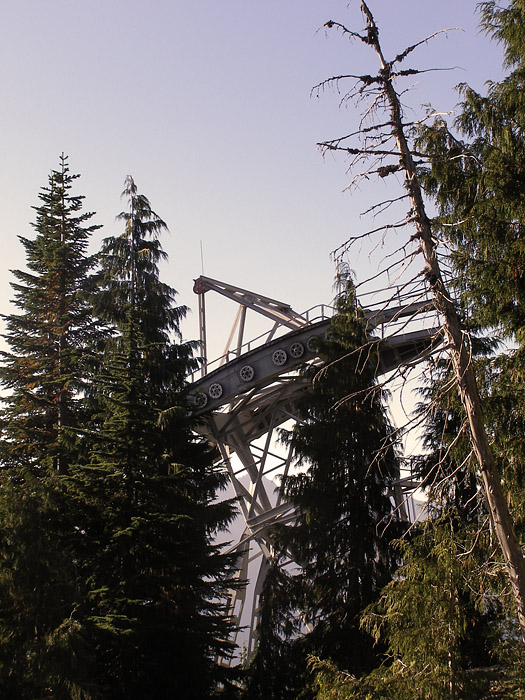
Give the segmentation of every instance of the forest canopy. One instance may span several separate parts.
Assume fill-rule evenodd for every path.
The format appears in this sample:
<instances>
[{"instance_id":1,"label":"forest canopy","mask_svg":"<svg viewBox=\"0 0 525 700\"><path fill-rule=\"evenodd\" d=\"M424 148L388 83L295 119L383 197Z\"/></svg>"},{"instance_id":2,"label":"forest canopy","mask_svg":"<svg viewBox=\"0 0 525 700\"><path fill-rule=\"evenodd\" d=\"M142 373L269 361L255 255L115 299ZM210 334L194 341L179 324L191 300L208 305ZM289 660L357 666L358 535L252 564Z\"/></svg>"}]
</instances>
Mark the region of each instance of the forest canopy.
<instances>
[{"instance_id":1,"label":"forest canopy","mask_svg":"<svg viewBox=\"0 0 525 700\"><path fill-rule=\"evenodd\" d=\"M294 467L280 479L280 496L292 506L296 517L265 532L267 573L259 600L255 651L247 656L233 646L235 628L228 602L233 587L241 587L237 556L220 545L237 513L237 504L221 495L227 482L224 460L199 426L186 378L201 365L199 344L183 337L182 324L188 310L160 274L166 225L130 175L125 180L117 234L104 238L97 253L90 252L97 229L64 154L38 194L31 234L18 236L27 265L12 272L12 312L3 316L5 349L0 352L0 688L7 699L115 700L236 698L246 700L396 698L400 700L464 700L525 697L525 490L524 320L525 3L521 0L479 2L480 29L503 48L506 75L480 93L461 83L455 116L429 109L413 119L403 107L403 80L422 73L415 62L427 39L418 39L391 58L382 53L382 31L368 2L360 1L363 25L357 29L331 19L325 29L353 43L370 49L371 70L364 75L336 75L313 89L350 82L342 103L365 107L359 131L319 143L322 152L345 156L358 185L379 176L389 194L370 211L376 218L407 204L401 217L353 235L335 251L337 292L328 332L316 340L314 358L286 379L300 387L289 409L296 421L280 430L280 443L289 447ZM378 375L385 343L359 299L360 281L345 264L346 254L368 236L387 237L394 231L406 236L386 266L389 275L405 269L426 289L422 305L440 318L434 337L425 345L425 372L412 422L420 431L423 448L409 452L388 411L392 374ZM420 517L409 523L396 495L406 471L426 499ZM394 375L402 381L405 364Z\"/></svg>"}]
</instances>

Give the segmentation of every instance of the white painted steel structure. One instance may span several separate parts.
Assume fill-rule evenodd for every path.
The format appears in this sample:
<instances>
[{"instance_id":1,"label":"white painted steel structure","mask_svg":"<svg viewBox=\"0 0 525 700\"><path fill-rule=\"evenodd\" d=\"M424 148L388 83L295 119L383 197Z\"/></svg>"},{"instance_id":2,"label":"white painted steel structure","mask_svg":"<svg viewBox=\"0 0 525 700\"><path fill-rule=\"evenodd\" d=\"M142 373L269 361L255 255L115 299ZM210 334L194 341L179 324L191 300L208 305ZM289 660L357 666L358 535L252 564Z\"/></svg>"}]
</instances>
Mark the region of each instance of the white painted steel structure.
<instances>
[{"instance_id":1,"label":"white painted steel structure","mask_svg":"<svg viewBox=\"0 0 525 700\"><path fill-rule=\"evenodd\" d=\"M297 397L306 388L297 378L297 369L306 362L317 362L316 339L327 334L334 307L321 305L300 315L287 304L201 275L195 282L194 290L199 296L200 339L203 359L202 368L192 378L191 394L197 414L203 418L199 430L216 444L238 500L244 524L242 534L230 549L239 552L238 578L251 581L250 586L232 591L230 608L235 621L248 627L247 652L251 654L257 622L258 603L268 565L273 557L271 527L294 520L294 508L284 501L271 478L288 475L293 463L293 454L278 445L276 430L286 422L297 420L294 408ZM392 307L384 304L364 311L379 345L380 373L385 373L404 364L417 362L425 356L436 341L436 327L412 329L414 318L432 311L427 300L411 295ZM212 290L238 304L238 310L222 356L212 363L208 361L207 352L205 294ZM248 342L244 339L246 315L249 309L265 317L272 323L269 331ZM403 512L406 491L415 487L411 480L400 480L390 486L399 510ZM244 607L250 601L248 615Z\"/></svg>"}]
</instances>

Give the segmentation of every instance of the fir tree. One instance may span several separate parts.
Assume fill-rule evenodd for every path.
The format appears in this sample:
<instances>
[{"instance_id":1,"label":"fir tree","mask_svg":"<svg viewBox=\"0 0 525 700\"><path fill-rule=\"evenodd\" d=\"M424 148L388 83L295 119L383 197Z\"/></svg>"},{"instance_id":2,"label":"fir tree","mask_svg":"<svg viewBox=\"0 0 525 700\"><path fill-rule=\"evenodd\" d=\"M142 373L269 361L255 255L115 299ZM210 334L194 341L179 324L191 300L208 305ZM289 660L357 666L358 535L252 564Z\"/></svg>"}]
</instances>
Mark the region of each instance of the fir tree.
<instances>
[{"instance_id":1,"label":"fir tree","mask_svg":"<svg viewBox=\"0 0 525 700\"><path fill-rule=\"evenodd\" d=\"M477 700L481 698L512 697L495 691L502 687L519 694L520 680L512 677L514 669L506 673L491 656L490 621L498 619L498 609L492 609L490 598L477 599L473 592L477 579L477 567L481 562L478 552L473 554L476 544L475 531L465 529L453 508L436 518L428 520L416 534L397 543L404 562L392 581L383 589L380 599L363 612L362 626L389 648L383 662L370 673L360 678L339 672L332 664L317 660L313 664L319 688L318 700L329 698L360 700L375 699L424 700Z\"/></svg>"},{"instance_id":2,"label":"fir tree","mask_svg":"<svg viewBox=\"0 0 525 700\"><path fill-rule=\"evenodd\" d=\"M449 367L443 366L440 375L423 395L430 400L431 411L423 441L425 452L413 461L413 472L426 492L426 519L395 543L402 559L402 565L381 593L380 599L365 611L361 623L387 651L383 663L368 676L347 685L348 697L364 697L373 689L377 697L395 697L401 700L415 700L423 697L432 700L475 700L489 685L490 667L496 663L493 645L501 642L502 607L492 580L495 572L486 564L491 548L491 535L482 499L473 474L471 450L463 428L464 417L461 405L451 388ZM421 412L428 413L429 404L425 401L418 406Z\"/></svg>"},{"instance_id":3,"label":"fir tree","mask_svg":"<svg viewBox=\"0 0 525 700\"><path fill-rule=\"evenodd\" d=\"M361 33L350 30L340 23L331 21L325 25L340 31L350 39L362 42L375 52L379 65L376 75L334 77L320 84L318 90L330 83L339 83L343 79L351 78L356 82L344 99L369 97L369 113L378 117L372 124L353 133L321 144L324 150L341 150L351 155L354 166L366 159L369 167L356 176L356 181L373 173L383 177L399 172L403 172L403 184L410 207L402 226L410 224L414 230L407 245L417 241L417 245L407 256L420 254L423 265L421 272L432 299L432 303L439 316L453 371L454 382L464 410L472 449L476 457L478 472L513 594L523 643L525 644L525 560L517 537L498 468L498 461L493 451L488 427L485 423L479 388L472 361L471 341L463 326L457 307L449 291L436 232L439 228L428 214L425 203L421 161L422 149L414 145L413 137L417 131L418 123L406 123L397 83L400 78L422 72L415 69L403 69L399 66L423 41L401 50L391 61L385 57L380 39L379 28L366 1L361 0L360 4L366 27ZM342 254L362 236L353 236L337 250ZM374 209L388 208L393 199L377 204ZM440 152L439 158L446 162L448 153ZM451 227L456 226L458 219L451 221ZM451 190L450 194L453 198L457 194Z\"/></svg>"},{"instance_id":4,"label":"fir tree","mask_svg":"<svg viewBox=\"0 0 525 700\"><path fill-rule=\"evenodd\" d=\"M513 0L498 4L492 0L480 3L481 26L489 36L502 44L506 67L513 70L500 82L488 82L488 94L484 96L471 89L467 84L460 84L459 91L464 100L455 122L455 135L444 120L439 120L432 126L421 130L421 144L431 159L431 168L425 172L427 190L433 194L440 207L441 219L436 223L454 243L453 258L455 270L462 275L460 288L471 302L471 311L484 325L502 329L507 336L520 335L525 325L525 248L523 242L524 210L525 114L524 88L525 78L525 9L522 2Z\"/></svg>"},{"instance_id":5,"label":"fir tree","mask_svg":"<svg viewBox=\"0 0 525 700\"><path fill-rule=\"evenodd\" d=\"M309 693L311 682L305 663L307 651L301 643L303 633L300 612L291 610L292 597L290 592L292 585L289 574L281 565L277 557L271 564L265 578L264 586L259 605L260 613L256 631L257 650L248 667L244 682L246 689L241 697L255 700L300 697Z\"/></svg>"},{"instance_id":6,"label":"fir tree","mask_svg":"<svg viewBox=\"0 0 525 700\"><path fill-rule=\"evenodd\" d=\"M332 320L329 337L319 343L319 352L324 364L323 368L308 367L303 374L312 383L297 407L299 420L290 437L301 472L285 480L283 487L286 496L297 508L297 522L281 531L280 539L281 551L288 551L301 566L300 573L288 575L288 585L280 585L280 594L287 602L286 616L299 617L311 631L297 638L293 630L287 644L301 650L297 671L299 684L305 683L306 659L308 652L331 659L352 673L360 675L373 667L377 659L370 636L359 628L360 614L389 580L397 561L389 542L399 534L393 504L389 494L389 485L398 475L399 466L389 424L375 382L376 352L369 342L366 321L357 307L352 283L350 279L337 301L337 311ZM255 660L255 664L264 664L266 650L261 643L258 652L263 661ZM261 625L270 612L263 609Z\"/></svg>"},{"instance_id":7,"label":"fir tree","mask_svg":"<svg viewBox=\"0 0 525 700\"><path fill-rule=\"evenodd\" d=\"M465 414L451 382L449 362L441 362L435 367L427 386L420 389L422 399L418 406L419 416L426 419L422 454L412 459L411 471L419 480L427 496L425 522L413 526L403 539L394 543L402 558L402 565L381 593L380 599L365 610L360 624L387 648L383 663L371 673L359 678L344 677L332 666L316 660L317 679L320 687L319 700L329 695L330 686L336 698L398 698L402 700L477 700L503 684L508 689L519 687L519 681L512 677L516 654L512 642L517 632L505 609L500 565L489 563L494 555L489 522L473 469L471 448L465 432ZM474 358L480 377L489 362L494 343L486 338L474 339ZM485 373L487 382L491 373Z\"/></svg>"},{"instance_id":8,"label":"fir tree","mask_svg":"<svg viewBox=\"0 0 525 700\"><path fill-rule=\"evenodd\" d=\"M87 371L86 346L93 342L94 324L87 296L90 280L89 274L95 264L95 258L87 255L87 247L91 235L99 226L87 225L93 214L82 211L83 197L71 193L73 183L79 176L70 174L66 156L62 156L59 169L50 173L48 186L40 193L41 206L36 207L35 237L31 239L20 236L20 240L25 249L28 271L17 270L13 273L17 281L12 284L15 294L14 303L21 313L4 316L7 330L5 337L10 350L2 352L3 364L0 373L2 384L7 391L1 416L2 438L2 459L4 466L14 464L18 473L22 466L41 470L66 472L69 458L71 430L79 425L80 396L85 386Z\"/></svg>"},{"instance_id":9,"label":"fir tree","mask_svg":"<svg viewBox=\"0 0 525 700\"><path fill-rule=\"evenodd\" d=\"M478 700L498 688L517 689L520 684L519 678L513 678L513 665L517 657L512 641L516 634L514 620L509 620L501 594L501 567L487 563L493 555L492 536L482 498L473 471L471 448L464 429L464 412L450 382L449 363L441 363L436 369L428 386L421 389L422 400L417 411L427 419L423 440L423 454L412 459L411 473L419 479L427 497L425 518L422 523L415 523L403 537L392 544L399 554L402 564L380 595L361 615L361 627L372 635L384 652L381 664L370 673L358 677L338 672L337 666L315 658L312 663L319 688L317 700L329 697L362 700L369 698L397 698L401 700ZM491 349L491 342L478 341L477 364L482 365L487 361L483 354Z\"/></svg>"},{"instance_id":10,"label":"fir tree","mask_svg":"<svg viewBox=\"0 0 525 700\"><path fill-rule=\"evenodd\" d=\"M50 173L48 184L40 194L41 205L36 207L35 238L19 237L26 251L28 271L15 271L15 304L20 312L5 317L8 350L4 351L0 378L5 391L1 416L0 469L0 681L5 697L22 698L48 697L69 698L89 687L90 652L87 631L77 615L83 598L78 574L76 546L81 518L72 508L65 479L70 465L79 458L78 430L85 417L81 399L89 374L86 348L91 346L99 333L85 295L91 284L90 272L94 266L94 259L86 254L90 236L97 227L88 223L92 214L82 212L83 198L71 192L78 175L70 175L66 157L62 156L59 169Z\"/></svg>"},{"instance_id":11,"label":"fir tree","mask_svg":"<svg viewBox=\"0 0 525 700\"><path fill-rule=\"evenodd\" d=\"M160 281L158 263L165 257L157 236L166 228L145 197L139 194L131 177L127 179L124 193L129 208L119 217L126 224L122 236L106 239L102 251L102 282L97 304L102 318L115 329L107 343L96 394L100 409L99 432L93 444L90 465L75 469L75 493L80 493L91 515L86 531L85 573L91 584L89 620L97 627L98 658L105 660L104 684L110 698L211 698L220 680L227 682L214 658L228 652L228 624L219 601L227 580L229 562L211 542L213 535L227 524L232 515L231 504L212 504L224 477L212 466L213 456L206 444L193 436L184 391L184 378L192 362L192 345L180 342L179 323L187 310L174 304L175 291Z\"/></svg>"},{"instance_id":12,"label":"fir tree","mask_svg":"<svg viewBox=\"0 0 525 700\"><path fill-rule=\"evenodd\" d=\"M471 319L494 338L510 340L509 347L498 350L478 374L483 395L484 414L517 533L523 543L525 518L524 445L523 379L525 375L525 248L523 242L525 219L524 205L525 105L523 94L525 79L525 7L518 0L509 0L505 3L483 2L479 5L482 29L502 46L508 75L501 82L489 82L487 94L483 96L462 83L459 88L463 101L453 127L441 119L431 126L421 129L420 146L430 156L429 166L421 171L422 180L440 208L434 227L449 241L453 274L461 300Z\"/></svg>"}]
</instances>

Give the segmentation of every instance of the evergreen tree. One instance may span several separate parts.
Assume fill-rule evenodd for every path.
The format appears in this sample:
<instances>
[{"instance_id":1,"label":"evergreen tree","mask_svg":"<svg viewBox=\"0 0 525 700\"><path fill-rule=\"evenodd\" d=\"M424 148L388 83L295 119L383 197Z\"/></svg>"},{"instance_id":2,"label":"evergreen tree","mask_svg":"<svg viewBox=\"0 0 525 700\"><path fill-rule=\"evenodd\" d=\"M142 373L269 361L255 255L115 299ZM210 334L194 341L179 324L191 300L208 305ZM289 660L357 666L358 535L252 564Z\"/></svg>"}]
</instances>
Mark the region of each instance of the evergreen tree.
<instances>
[{"instance_id":1,"label":"evergreen tree","mask_svg":"<svg viewBox=\"0 0 525 700\"><path fill-rule=\"evenodd\" d=\"M422 455L413 458L412 473L419 478L427 496L425 519L392 545L398 550L402 564L376 601L365 610L361 618L361 626L371 634L385 651L382 663L370 673L360 677L340 673L335 665L315 658L313 664L319 689L317 700L329 697L364 700L368 698L410 700L478 700L483 697L501 697L499 688L509 692L519 688L522 679L513 642L517 634L514 620L509 619L501 593L502 586L501 567L487 564L493 554L493 543L487 516L472 468L472 454L464 428L465 415L451 383L448 362L438 366L432 381L421 390L422 400L417 409L427 417ZM480 347L476 362L481 365L486 361L482 354L491 347L491 342L477 342Z\"/></svg>"},{"instance_id":2,"label":"evergreen tree","mask_svg":"<svg viewBox=\"0 0 525 700\"><path fill-rule=\"evenodd\" d=\"M421 130L420 146L429 156L429 166L420 172L428 191L438 204L440 215L434 225L448 240L452 251L451 261L457 289L471 319L493 337L510 340L509 347L500 349L478 374L483 393L484 414L518 536L523 543L525 535L524 426L523 379L525 375L525 248L523 242L525 219L524 199L525 107L523 92L525 81L525 6L518 0L497 3L492 1L480 3L481 26L490 37L502 45L508 74L501 82L489 82L486 96L481 95L464 84L459 87L464 102L452 129L443 119Z\"/></svg>"},{"instance_id":3,"label":"evergreen tree","mask_svg":"<svg viewBox=\"0 0 525 700\"><path fill-rule=\"evenodd\" d=\"M325 26L341 31L348 38L364 43L374 51L379 65L376 75L352 76L356 82L344 99L368 97L370 101L368 114L375 114L377 121L355 133L326 142L321 146L326 150L342 150L352 155L353 166L365 159L370 167L358 175L357 179L374 173L384 177L397 172L403 172L403 184L410 207L404 224L413 225L414 231L410 237L410 243L417 241L417 246L409 254L420 254L423 266L421 271L432 299L433 308L438 312L452 367L454 380L466 416L471 445L477 461L477 468L515 602L522 640L525 645L525 559L516 533L498 468L498 461L492 448L488 427L484 420L479 388L472 361L471 341L462 324L462 320L448 287L436 231L440 229L429 216L425 204L423 171L420 160L422 149L415 146L413 138L417 131L417 123L407 124L396 82L402 77L419 73L416 69L401 69L400 65L422 42L417 43L401 51L390 61L385 56L380 39L379 28L366 1L361 0L360 5L366 25L363 31L355 32L336 22L330 21ZM347 250L361 236L355 236L340 247L339 252ZM329 82L340 83L340 75L318 85L319 90ZM438 156L446 162L448 153L442 151ZM394 200L387 200L377 207L387 206ZM451 228L459 222L454 219Z\"/></svg>"},{"instance_id":4,"label":"evergreen tree","mask_svg":"<svg viewBox=\"0 0 525 700\"><path fill-rule=\"evenodd\" d=\"M499 659L490 653L495 642L502 644L501 637L490 638L493 624L498 628L501 615L488 594L476 600L475 588L480 579L478 566L482 565L476 532L463 526L455 511L451 509L437 518L428 520L413 537L397 542L404 561L393 579L384 589L379 600L364 612L362 626L389 647L384 662L370 673L360 678L341 672L331 663L317 659L312 660L318 687L317 700L332 698L339 700L423 700L477 700L499 698L522 697L524 675L515 655L506 658L506 666L500 665L505 656L500 650Z\"/></svg>"},{"instance_id":5,"label":"evergreen tree","mask_svg":"<svg viewBox=\"0 0 525 700\"><path fill-rule=\"evenodd\" d=\"M465 421L459 402L448 393L436 407L427 437L427 447L432 451L418 462L434 497L440 496L434 516L417 537L403 545L404 565L365 619L371 631L386 631L393 663L358 681L338 673L333 667L320 663L320 698L406 697L415 698L521 697L524 677L507 672L505 680L482 679L473 667L498 658L501 648L518 640L515 628L501 632L501 626L488 624L505 599L502 584L494 575L491 585L478 577L494 556L491 538L481 527L483 515L468 458L470 450L458 432ZM389 99L396 143L402 153L418 233L426 225L452 244L453 282L471 321L494 334L494 328L521 344L523 329L522 227L523 187L523 74L522 69L524 4L518 0L503 3L481 2L482 25L492 37L504 43L508 66L515 69L501 84L491 84L486 99L463 85L464 105L456 126L464 140L453 135L441 119L431 128L424 128L416 149L430 156L430 168L406 167L409 149L403 139L399 105L390 77L393 65L415 47L386 64L380 51L378 30L365 3L361 3L368 19L368 35L353 35L375 45L384 69L377 82L386 82L385 94ZM501 469L507 498L519 533L522 523L523 486L522 347L516 352L476 362L485 423L495 457L491 470ZM417 202L418 179L439 204L442 218L430 222ZM478 644L492 626L497 634L490 644ZM435 268L425 270L432 287L436 283ZM523 576L519 572L513 582L522 586ZM428 595L431 586L436 586L436 596ZM472 343L468 360L472 366ZM487 467L481 459L480 472Z\"/></svg>"},{"instance_id":6,"label":"evergreen tree","mask_svg":"<svg viewBox=\"0 0 525 700\"><path fill-rule=\"evenodd\" d=\"M71 192L78 175L70 175L66 157L62 156L59 169L51 172L47 185L39 195L41 203L36 209L35 238L19 237L26 251L27 271L15 270L15 304L19 312L5 317L7 350L2 353L1 381L5 391L0 419L0 683L5 698L70 697L88 687L91 661L87 631L76 615L83 599L76 561L76 546L81 518L72 510L65 479L70 465L79 458L77 431L84 418L81 398L89 375L86 349L99 334L85 296L91 284L90 272L94 266L94 259L86 254L89 239L96 226L88 224L93 214L82 212L83 198Z\"/></svg>"},{"instance_id":7,"label":"evergreen tree","mask_svg":"<svg viewBox=\"0 0 525 700\"><path fill-rule=\"evenodd\" d=\"M426 519L396 543L403 563L381 593L380 599L365 611L360 624L387 648L383 664L366 677L344 684L348 697L363 698L373 691L375 697L395 697L401 700L459 700L477 699L488 688L491 672L486 670L498 660L492 645L501 641L501 601L497 596L486 564L491 540L486 514L472 470L470 447L463 428L464 417L461 405L451 387L449 370L445 365L429 390L422 393L431 401L431 413L424 438L425 453L414 460L413 472L427 492ZM425 400L419 408L427 414L429 405Z\"/></svg>"},{"instance_id":8,"label":"evergreen tree","mask_svg":"<svg viewBox=\"0 0 525 700\"><path fill-rule=\"evenodd\" d=\"M219 683L228 681L214 659L228 652L228 624L219 601L227 581L229 562L212 543L213 534L226 526L232 516L232 505L212 503L224 477L212 466L213 456L207 445L192 434L183 381L192 362L192 345L180 342L179 323L187 310L174 304L175 291L160 281L158 263L165 257L157 236L166 228L129 176L124 193L129 207L120 217L126 226L121 236L106 239L101 253L102 277L97 304L101 317L115 329L107 343L96 394L100 412L89 465L74 469L74 491L87 505L88 518L84 572L91 582L89 619L97 628L98 657L105 664L103 684L111 699L211 698Z\"/></svg>"},{"instance_id":9,"label":"evergreen tree","mask_svg":"<svg viewBox=\"0 0 525 700\"><path fill-rule=\"evenodd\" d=\"M311 682L306 666L307 651L301 643L304 632L301 623L300 612L291 610L291 594L292 582L288 573L282 566L277 556L270 566L265 578L263 590L259 603L259 618L256 631L257 650L247 669L244 681L246 689L241 697L255 700L259 699L298 698L309 694Z\"/></svg>"},{"instance_id":10,"label":"evergreen tree","mask_svg":"<svg viewBox=\"0 0 525 700\"><path fill-rule=\"evenodd\" d=\"M18 474L21 468L35 468L38 473L66 472L71 448L71 430L80 424L81 396L88 375L86 348L93 340L95 327L86 293L90 284L89 274L95 264L95 258L86 254L90 236L99 226L87 225L93 214L82 211L83 197L71 193L73 183L79 176L70 174L66 156L61 156L59 170L52 171L48 184L39 195L42 204L36 208L35 238L18 237L25 249L28 271L17 270L13 273L17 281L12 284L15 294L14 303L21 313L4 316L7 331L4 337L10 349L1 353L3 361L0 378L7 393L3 398L4 408L1 415L3 466L15 465Z\"/></svg>"},{"instance_id":11,"label":"evergreen tree","mask_svg":"<svg viewBox=\"0 0 525 700\"><path fill-rule=\"evenodd\" d=\"M301 472L286 479L283 485L284 493L297 509L297 521L280 533L281 552L289 551L302 568L299 574L288 574L289 584L280 586L280 595L286 597L289 617L299 616L311 631L300 637L288 639L288 644L301 649L298 673L305 674L307 653L331 659L352 673L359 675L373 668L377 658L370 636L359 627L360 614L389 580L398 560L390 545L392 538L399 534L393 504L389 494L389 485L398 475L399 465L380 391L375 385L376 351L367 334L367 323L357 307L352 283L349 279L346 287L337 300L337 311L332 320L329 337L319 343L319 352L323 360L323 368L309 366L302 374L311 381L309 390L296 406L299 419L290 437ZM258 653L264 661L266 650L261 643Z\"/></svg>"},{"instance_id":12,"label":"evergreen tree","mask_svg":"<svg viewBox=\"0 0 525 700\"><path fill-rule=\"evenodd\" d=\"M481 26L491 38L501 43L504 50L506 67L513 70L500 82L488 82L488 93L484 97L464 84L458 86L463 99L460 112L455 122L456 135L450 131L445 121L439 120L432 126L421 130L421 143L431 160L431 167L425 172L427 189L435 198L440 207L441 218L436 223L454 244L452 260L457 273L461 274L461 289L470 301L471 310L483 325L502 329L508 335L520 338L525 326L525 248L523 242L524 210L525 116L524 86L525 82L525 8L520 0L508 0L502 4L492 1L480 3Z\"/></svg>"},{"instance_id":13,"label":"evergreen tree","mask_svg":"<svg viewBox=\"0 0 525 700\"><path fill-rule=\"evenodd\" d=\"M402 700L477 700L481 697L501 697L490 694L503 687L508 691L519 688L521 676L514 678L516 654L512 641L517 635L514 621L509 619L502 591L501 567L489 563L494 554L489 522L473 469L471 449L465 432L465 414L451 382L449 362L437 364L427 386L420 390L422 399L418 407L419 414L426 419L422 454L412 459L412 472L426 492L426 519L395 544L402 558L402 564L391 581L383 590L378 601L365 610L360 623L386 648L383 664L359 679L338 674L336 667L318 659L315 663L319 687L318 700L325 697L354 698L398 698ZM477 372L482 377L495 345L491 339L473 337ZM490 373L485 372L486 383L490 381Z\"/></svg>"}]
</instances>

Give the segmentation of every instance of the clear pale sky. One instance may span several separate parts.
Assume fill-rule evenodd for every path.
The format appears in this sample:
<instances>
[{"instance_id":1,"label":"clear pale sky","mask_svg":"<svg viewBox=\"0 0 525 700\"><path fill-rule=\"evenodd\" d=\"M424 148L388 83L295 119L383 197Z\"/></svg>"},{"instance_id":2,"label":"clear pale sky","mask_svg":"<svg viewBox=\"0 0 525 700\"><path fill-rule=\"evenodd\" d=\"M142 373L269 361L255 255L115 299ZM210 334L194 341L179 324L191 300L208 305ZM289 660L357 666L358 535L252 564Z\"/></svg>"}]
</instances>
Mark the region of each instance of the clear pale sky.
<instances>
[{"instance_id":1,"label":"clear pale sky","mask_svg":"<svg viewBox=\"0 0 525 700\"><path fill-rule=\"evenodd\" d=\"M299 311L331 299L334 269L329 253L352 234L368 227L359 214L385 192L384 183L352 192L343 191L349 179L344 159L322 158L314 144L354 130L359 114L351 107L339 108L340 96L329 90L318 98L310 96L311 87L334 74L376 72L375 56L322 26L330 18L358 30L363 24L357 0L188 0L5 0L1 3L1 69L0 190L2 198L0 312L9 312L11 269L24 266L24 255L16 235L30 236L36 198L62 151L69 155L71 171L82 174L75 191L86 196L86 209L97 212L94 222L105 225L100 237L120 232L113 219L121 209L120 194L125 176L130 174L172 231L162 240L170 261L163 269L163 279L179 290L179 301L195 310L184 329L186 337L197 337L197 299L192 292L193 279L201 274L200 241L204 250L204 274L289 302ZM388 56L444 27L462 27L419 48L406 67L459 67L452 71L423 75L408 99L414 105L430 102L442 112L451 109L458 99L452 87L463 80L482 91L485 80L500 77L500 49L477 31L476 0L370 0ZM367 258L349 260L359 277L367 274L371 265Z\"/></svg>"}]
</instances>

